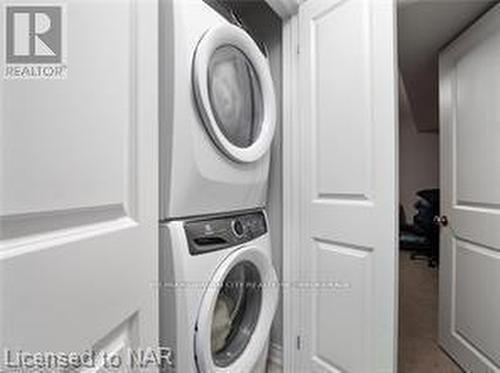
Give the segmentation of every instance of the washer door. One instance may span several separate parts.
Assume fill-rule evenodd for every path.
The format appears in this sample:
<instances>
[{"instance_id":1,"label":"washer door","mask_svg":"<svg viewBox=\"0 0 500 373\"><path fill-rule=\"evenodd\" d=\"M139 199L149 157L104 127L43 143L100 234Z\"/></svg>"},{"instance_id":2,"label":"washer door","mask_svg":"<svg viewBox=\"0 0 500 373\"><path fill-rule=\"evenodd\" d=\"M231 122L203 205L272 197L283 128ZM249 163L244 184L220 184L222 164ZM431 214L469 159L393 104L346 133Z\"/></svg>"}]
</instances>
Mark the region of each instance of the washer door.
<instances>
[{"instance_id":1,"label":"washer door","mask_svg":"<svg viewBox=\"0 0 500 373\"><path fill-rule=\"evenodd\" d=\"M254 247L247 247L234 252L218 267L210 285L206 289L199 312L195 335L195 349L197 364L201 372L232 372L249 371L257 362L264 351L277 305L279 294L277 278L269 256Z\"/></svg>"},{"instance_id":2,"label":"washer door","mask_svg":"<svg viewBox=\"0 0 500 373\"><path fill-rule=\"evenodd\" d=\"M213 28L206 32L196 48L193 65L193 86L200 115L205 126L213 140L224 153L233 160L248 163L257 161L268 151L274 135L276 116L276 106L273 83L268 62L266 58L253 40L245 31L234 25L224 24Z\"/></svg>"}]
</instances>

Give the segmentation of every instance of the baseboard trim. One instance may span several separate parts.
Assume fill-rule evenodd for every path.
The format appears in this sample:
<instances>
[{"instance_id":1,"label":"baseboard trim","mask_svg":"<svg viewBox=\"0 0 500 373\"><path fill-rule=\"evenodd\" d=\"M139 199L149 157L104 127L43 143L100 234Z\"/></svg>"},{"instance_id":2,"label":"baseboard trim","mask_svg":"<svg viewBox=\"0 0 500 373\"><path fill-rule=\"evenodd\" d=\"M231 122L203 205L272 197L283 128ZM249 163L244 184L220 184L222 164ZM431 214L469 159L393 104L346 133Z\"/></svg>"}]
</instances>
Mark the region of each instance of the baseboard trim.
<instances>
[{"instance_id":1,"label":"baseboard trim","mask_svg":"<svg viewBox=\"0 0 500 373\"><path fill-rule=\"evenodd\" d=\"M269 353L268 360L274 364L283 367L283 351L282 346L276 343L271 343Z\"/></svg>"}]
</instances>

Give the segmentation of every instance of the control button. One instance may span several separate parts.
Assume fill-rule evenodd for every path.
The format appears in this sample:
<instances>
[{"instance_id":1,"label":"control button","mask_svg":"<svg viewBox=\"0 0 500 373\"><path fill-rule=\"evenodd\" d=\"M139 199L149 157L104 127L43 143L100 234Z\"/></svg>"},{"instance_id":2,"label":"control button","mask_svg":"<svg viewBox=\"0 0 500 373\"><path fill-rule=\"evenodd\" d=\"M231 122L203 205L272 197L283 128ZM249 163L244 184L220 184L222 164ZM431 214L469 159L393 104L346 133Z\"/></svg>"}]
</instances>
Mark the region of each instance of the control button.
<instances>
[{"instance_id":1,"label":"control button","mask_svg":"<svg viewBox=\"0 0 500 373\"><path fill-rule=\"evenodd\" d=\"M232 223L232 227L234 232L236 236L241 237L244 233L244 227L240 220L234 220Z\"/></svg>"}]
</instances>

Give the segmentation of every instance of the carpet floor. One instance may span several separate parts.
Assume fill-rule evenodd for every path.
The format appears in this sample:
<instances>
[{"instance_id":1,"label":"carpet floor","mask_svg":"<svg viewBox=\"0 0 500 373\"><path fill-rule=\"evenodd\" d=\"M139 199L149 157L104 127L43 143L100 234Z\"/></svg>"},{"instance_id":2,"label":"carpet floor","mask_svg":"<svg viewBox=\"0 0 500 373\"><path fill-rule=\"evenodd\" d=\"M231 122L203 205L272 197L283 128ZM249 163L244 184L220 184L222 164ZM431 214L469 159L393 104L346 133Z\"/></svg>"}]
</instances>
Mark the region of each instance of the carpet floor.
<instances>
[{"instance_id":1,"label":"carpet floor","mask_svg":"<svg viewBox=\"0 0 500 373\"><path fill-rule=\"evenodd\" d=\"M410 253L402 250L400 254L399 313L399 373L450 373L461 372L460 368L441 349L438 344L438 274L437 269L428 267L427 262L420 260L410 260Z\"/></svg>"}]
</instances>

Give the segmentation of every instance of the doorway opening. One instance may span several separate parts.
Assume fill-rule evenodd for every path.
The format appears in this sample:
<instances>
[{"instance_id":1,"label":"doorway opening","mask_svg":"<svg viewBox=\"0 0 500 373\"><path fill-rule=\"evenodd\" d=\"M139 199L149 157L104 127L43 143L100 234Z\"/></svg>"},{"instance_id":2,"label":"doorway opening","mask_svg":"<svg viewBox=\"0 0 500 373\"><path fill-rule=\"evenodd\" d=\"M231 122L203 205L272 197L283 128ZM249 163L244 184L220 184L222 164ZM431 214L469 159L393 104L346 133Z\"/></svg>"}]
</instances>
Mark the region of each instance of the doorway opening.
<instances>
[{"instance_id":1,"label":"doorway opening","mask_svg":"<svg viewBox=\"0 0 500 373\"><path fill-rule=\"evenodd\" d=\"M440 253L439 240L440 228L434 221L440 214L440 171L439 90L439 52L451 42L493 5L491 1L448 2L435 0L431 1L410 1L400 0L398 8L399 109L399 232L400 244L399 267L399 331L398 372L462 372L460 368L441 346L439 338L439 309Z\"/></svg>"}]
</instances>

